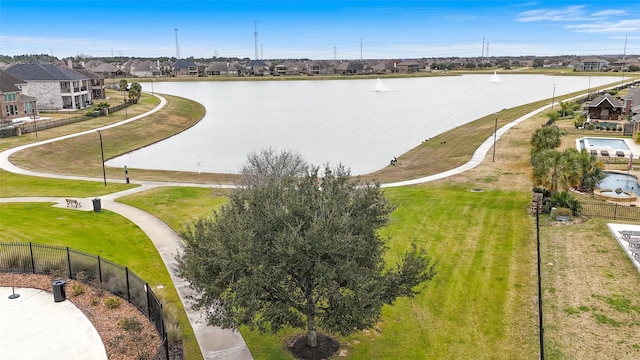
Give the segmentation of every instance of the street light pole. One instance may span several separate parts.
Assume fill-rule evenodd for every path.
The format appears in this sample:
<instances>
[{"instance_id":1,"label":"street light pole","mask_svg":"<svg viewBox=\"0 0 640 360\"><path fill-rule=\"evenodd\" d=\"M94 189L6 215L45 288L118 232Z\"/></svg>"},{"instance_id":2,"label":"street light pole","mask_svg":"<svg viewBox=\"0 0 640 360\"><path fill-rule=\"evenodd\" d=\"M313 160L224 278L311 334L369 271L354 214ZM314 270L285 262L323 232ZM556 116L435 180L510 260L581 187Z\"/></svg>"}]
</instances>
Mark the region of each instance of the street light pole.
<instances>
[{"instance_id":1,"label":"street light pole","mask_svg":"<svg viewBox=\"0 0 640 360\"><path fill-rule=\"evenodd\" d=\"M495 118L494 133L494 137L493 152L493 156L492 161L495 162L496 141L497 139L497 129L498 115L499 114L495 113Z\"/></svg>"},{"instance_id":2,"label":"street light pole","mask_svg":"<svg viewBox=\"0 0 640 360\"><path fill-rule=\"evenodd\" d=\"M99 134L100 144L101 153L102 165L103 172L104 186L106 186L107 185L106 180L106 175L105 166L104 155L103 146L102 135L100 130L97 130L98 134Z\"/></svg>"},{"instance_id":3,"label":"street light pole","mask_svg":"<svg viewBox=\"0 0 640 360\"><path fill-rule=\"evenodd\" d=\"M32 111L34 124L35 130L35 134L37 140L38 138L38 125L36 120L36 116L37 106L35 102Z\"/></svg>"},{"instance_id":4,"label":"street light pole","mask_svg":"<svg viewBox=\"0 0 640 360\"><path fill-rule=\"evenodd\" d=\"M552 98L551 109L553 109L555 100L555 94L556 84L553 84L553 93Z\"/></svg>"}]
</instances>

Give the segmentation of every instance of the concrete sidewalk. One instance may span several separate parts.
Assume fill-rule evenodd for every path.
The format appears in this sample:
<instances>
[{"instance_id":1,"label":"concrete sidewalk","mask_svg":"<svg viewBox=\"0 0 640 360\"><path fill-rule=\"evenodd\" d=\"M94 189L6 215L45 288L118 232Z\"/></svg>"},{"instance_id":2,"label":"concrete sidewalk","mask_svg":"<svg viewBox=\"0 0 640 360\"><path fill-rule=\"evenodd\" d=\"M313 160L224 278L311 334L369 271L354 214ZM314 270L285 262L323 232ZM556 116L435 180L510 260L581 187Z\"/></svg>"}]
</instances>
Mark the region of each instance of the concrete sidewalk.
<instances>
[{"instance_id":1,"label":"concrete sidewalk","mask_svg":"<svg viewBox=\"0 0 640 360\"><path fill-rule=\"evenodd\" d=\"M5 359L38 359L61 360L107 360L107 354L102 341L97 331L89 320L74 304L67 300L59 302L54 302L53 294L38 289L24 288L15 288L15 293L21 295L13 300L8 297L13 294L13 289L8 287L0 287L0 317L2 321L0 328L0 358Z\"/></svg>"}]
</instances>

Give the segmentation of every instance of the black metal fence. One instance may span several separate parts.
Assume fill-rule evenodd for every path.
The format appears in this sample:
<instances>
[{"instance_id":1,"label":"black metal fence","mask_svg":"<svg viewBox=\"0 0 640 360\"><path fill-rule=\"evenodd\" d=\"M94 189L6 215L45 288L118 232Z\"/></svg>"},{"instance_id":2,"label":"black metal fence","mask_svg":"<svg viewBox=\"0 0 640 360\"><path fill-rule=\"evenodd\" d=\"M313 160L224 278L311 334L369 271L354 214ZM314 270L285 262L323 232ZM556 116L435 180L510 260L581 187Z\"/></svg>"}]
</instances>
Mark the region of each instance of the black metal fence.
<instances>
[{"instance_id":1,"label":"black metal fence","mask_svg":"<svg viewBox=\"0 0 640 360\"><path fill-rule=\"evenodd\" d=\"M127 268L104 259L100 257L63 247L26 243L0 243L0 272L11 273L51 274L84 282L90 284L97 282L108 291L128 301L149 318L162 339L162 345L152 357L156 360L169 360L169 346L163 316L162 305L147 283Z\"/></svg>"},{"instance_id":2,"label":"black metal fence","mask_svg":"<svg viewBox=\"0 0 640 360\"><path fill-rule=\"evenodd\" d=\"M617 203L584 201L580 203L582 207L581 214L583 216L592 218L594 217L615 220L632 221L636 222L640 221L640 207L626 205L622 205Z\"/></svg>"}]
</instances>

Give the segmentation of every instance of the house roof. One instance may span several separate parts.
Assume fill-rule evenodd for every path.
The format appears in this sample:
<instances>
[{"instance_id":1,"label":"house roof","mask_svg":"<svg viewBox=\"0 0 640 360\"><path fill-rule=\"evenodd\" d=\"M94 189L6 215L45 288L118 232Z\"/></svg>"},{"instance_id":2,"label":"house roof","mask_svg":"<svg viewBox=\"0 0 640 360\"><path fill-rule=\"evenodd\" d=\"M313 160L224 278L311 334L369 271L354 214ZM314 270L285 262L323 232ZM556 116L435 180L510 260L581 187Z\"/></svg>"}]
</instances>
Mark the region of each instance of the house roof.
<instances>
[{"instance_id":1,"label":"house roof","mask_svg":"<svg viewBox=\"0 0 640 360\"><path fill-rule=\"evenodd\" d=\"M595 98L588 106L591 107L599 107L603 102L607 101L615 108L622 108L623 104L616 97L612 95L607 93L607 94L602 95Z\"/></svg>"},{"instance_id":2,"label":"house roof","mask_svg":"<svg viewBox=\"0 0 640 360\"><path fill-rule=\"evenodd\" d=\"M0 69L0 93L5 93L20 92L20 89L15 85L24 83L26 82L16 77L5 71Z\"/></svg>"},{"instance_id":3,"label":"house roof","mask_svg":"<svg viewBox=\"0 0 640 360\"><path fill-rule=\"evenodd\" d=\"M198 66L194 63L183 59L179 59L172 65L174 69L186 69L194 67L196 67Z\"/></svg>"},{"instance_id":4,"label":"house roof","mask_svg":"<svg viewBox=\"0 0 640 360\"><path fill-rule=\"evenodd\" d=\"M247 65L247 67L269 67L269 65L262 60L250 60Z\"/></svg>"},{"instance_id":5,"label":"house roof","mask_svg":"<svg viewBox=\"0 0 640 360\"><path fill-rule=\"evenodd\" d=\"M89 78L94 79L102 79L103 77L103 76L90 70L85 68L80 68L82 69L73 69L76 71L84 75Z\"/></svg>"},{"instance_id":6,"label":"house roof","mask_svg":"<svg viewBox=\"0 0 640 360\"><path fill-rule=\"evenodd\" d=\"M206 71L227 71L229 68L229 63L225 61L215 61L210 64L206 69Z\"/></svg>"},{"instance_id":7,"label":"house roof","mask_svg":"<svg viewBox=\"0 0 640 360\"><path fill-rule=\"evenodd\" d=\"M57 67L53 65L44 63L33 63L31 64L16 64L6 69L7 72L17 77L26 81L50 81L73 80L83 80L87 79L87 76L66 67Z\"/></svg>"}]
</instances>

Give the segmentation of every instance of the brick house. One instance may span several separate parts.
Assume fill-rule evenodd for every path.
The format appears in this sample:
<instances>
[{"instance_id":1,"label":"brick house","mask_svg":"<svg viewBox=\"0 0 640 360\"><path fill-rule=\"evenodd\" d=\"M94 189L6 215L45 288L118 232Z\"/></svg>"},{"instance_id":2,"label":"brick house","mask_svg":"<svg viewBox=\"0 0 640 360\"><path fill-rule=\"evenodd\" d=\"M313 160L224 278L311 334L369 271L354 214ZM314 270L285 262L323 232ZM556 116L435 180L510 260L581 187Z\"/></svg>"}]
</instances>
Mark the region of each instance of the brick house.
<instances>
[{"instance_id":1,"label":"brick house","mask_svg":"<svg viewBox=\"0 0 640 360\"><path fill-rule=\"evenodd\" d=\"M22 87L27 83L5 71L0 69L0 125L12 122L12 120L23 117L34 116L38 116L38 113L36 105L36 98L22 94Z\"/></svg>"},{"instance_id":2,"label":"brick house","mask_svg":"<svg viewBox=\"0 0 640 360\"><path fill-rule=\"evenodd\" d=\"M8 73L20 79L24 80L25 84L22 87L23 94L37 98L37 108L51 110L74 109L82 109L89 106L93 103L92 92L92 79L88 76L65 66L59 66L43 63L35 63L31 64L16 64L11 66L6 69Z\"/></svg>"}]
</instances>

